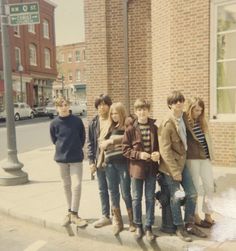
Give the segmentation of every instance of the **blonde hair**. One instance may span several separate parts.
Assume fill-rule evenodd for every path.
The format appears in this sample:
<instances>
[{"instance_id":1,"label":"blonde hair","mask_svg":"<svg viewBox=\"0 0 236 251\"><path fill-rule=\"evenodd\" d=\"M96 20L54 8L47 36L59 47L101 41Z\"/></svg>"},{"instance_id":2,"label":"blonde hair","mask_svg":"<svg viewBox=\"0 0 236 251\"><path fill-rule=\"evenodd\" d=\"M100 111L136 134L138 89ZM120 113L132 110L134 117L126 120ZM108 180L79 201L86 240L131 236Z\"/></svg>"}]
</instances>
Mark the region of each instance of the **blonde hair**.
<instances>
[{"instance_id":1,"label":"blonde hair","mask_svg":"<svg viewBox=\"0 0 236 251\"><path fill-rule=\"evenodd\" d=\"M119 117L118 127L121 128L123 128L125 124L126 117L127 115L126 116L126 111L125 106L120 102L116 102L118 103L113 103L110 107L109 114L110 128L111 130L118 124L114 122L112 118L112 113L114 110L118 113Z\"/></svg>"},{"instance_id":2,"label":"blonde hair","mask_svg":"<svg viewBox=\"0 0 236 251\"><path fill-rule=\"evenodd\" d=\"M68 100L64 97L60 97L56 99L54 103L56 107L58 107L62 106L63 103L65 103L69 105L70 105L70 101Z\"/></svg>"},{"instance_id":3,"label":"blonde hair","mask_svg":"<svg viewBox=\"0 0 236 251\"><path fill-rule=\"evenodd\" d=\"M135 111L140 108L147 108L149 111L151 106L149 101L145 99L141 98L138 99L137 98L134 104L134 109Z\"/></svg>"},{"instance_id":4,"label":"blonde hair","mask_svg":"<svg viewBox=\"0 0 236 251\"><path fill-rule=\"evenodd\" d=\"M193 99L189 100L188 101L187 108L186 112L189 120L190 122L191 127L193 127L194 123L193 113L193 109L197 106L201 107L202 109L202 111L198 118L200 125L201 128L204 133L208 131L208 127L207 122L205 118L205 105L203 100L199 97L194 97Z\"/></svg>"}]
</instances>

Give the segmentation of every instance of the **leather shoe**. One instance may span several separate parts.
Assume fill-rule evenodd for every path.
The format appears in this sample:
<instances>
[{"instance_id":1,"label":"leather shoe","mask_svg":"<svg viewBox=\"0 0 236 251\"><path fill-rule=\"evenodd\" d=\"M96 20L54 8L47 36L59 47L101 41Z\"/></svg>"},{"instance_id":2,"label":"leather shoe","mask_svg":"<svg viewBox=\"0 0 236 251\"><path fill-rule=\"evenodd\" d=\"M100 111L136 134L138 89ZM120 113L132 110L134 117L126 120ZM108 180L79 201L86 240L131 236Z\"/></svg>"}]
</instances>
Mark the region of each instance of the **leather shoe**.
<instances>
[{"instance_id":1,"label":"leather shoe","mask_svg":"<svg viewBox=\"0 0 236 251\"><path fill-rule=\"evenodd\" d=\"M186 230L188 234L191 234L201 238L207 238L207 235L193 224L187 224L186 226Z\"/></svg>"},{"instance_id":2,"label":"leather shoe","mask_svg":"<svg viewBox=\"0 0 236 251\"><path fill-rule=\"evenodd\" d=\"M142 238L144 233L142 227L137 227L135 231L135 238L137 239L141 239Z\"/></svg>"},{"instance_id":3,"label":"leather shoe","mask_svg":"<svg viewBox=\"0 0 236 251\"><path fill-rule=\"evenodd\" d=\"M147 241L150 242L154 241L156 237L152 232L151 230L146 230L146 233L145 233Z\"/></svg>"},{"instance_id":4,"label":"leather shoe","mask_svg":"<svg viewBox=\"0 0 236 251\"><path fill-rule=\"evenodd\" d=\"M182 226L178 226L176 231L176 235L182 240L187 242L191 242L192 240L192 238L188 236L188 234L184 227L185 226L180 225Z\"/></svg>"}]
</instances>

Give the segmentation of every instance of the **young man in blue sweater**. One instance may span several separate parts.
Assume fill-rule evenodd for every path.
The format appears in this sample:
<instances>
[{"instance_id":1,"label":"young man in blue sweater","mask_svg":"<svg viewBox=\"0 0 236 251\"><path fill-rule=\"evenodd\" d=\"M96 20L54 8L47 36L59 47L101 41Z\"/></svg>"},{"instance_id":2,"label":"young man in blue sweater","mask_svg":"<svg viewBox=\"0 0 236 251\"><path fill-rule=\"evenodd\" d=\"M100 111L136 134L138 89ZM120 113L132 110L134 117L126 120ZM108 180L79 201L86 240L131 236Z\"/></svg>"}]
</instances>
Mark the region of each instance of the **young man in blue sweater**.
<instances>
[{"instance_id":1,"label":"young man in blue sweater","mask_svg":"<svg viewBox=\"0 0 236 251\"><path fill-rule=\"evenodd\" d=\"M68 224L73 223L79 227L83 227L87 225L86 220L81 219L78 215L78 211L80 202L82 181L83 165L82 161L84 157L83 151L83 147L85 142L85 129L82 120L70 113L69 106L69 102L64 98L62 97L57 99L55 103L59 116L52 121L50 125L50 133L53 144L55 144L55 154L54 159L59 166L68 208L68 213L64 219L63 226L67 226Z\"/></svg>"}]
</instances>

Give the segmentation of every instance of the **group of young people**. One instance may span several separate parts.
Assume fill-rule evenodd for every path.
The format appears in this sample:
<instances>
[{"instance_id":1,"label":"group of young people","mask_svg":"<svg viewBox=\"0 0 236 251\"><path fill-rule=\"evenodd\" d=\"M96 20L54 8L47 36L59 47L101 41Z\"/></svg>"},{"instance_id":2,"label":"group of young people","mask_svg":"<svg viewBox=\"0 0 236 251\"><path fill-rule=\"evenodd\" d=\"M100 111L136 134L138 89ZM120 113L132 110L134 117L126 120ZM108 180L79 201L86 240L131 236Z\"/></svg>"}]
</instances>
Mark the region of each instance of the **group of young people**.
<instances>
[{"instance_id":1,"label":"group of young people","mask_svg":"<svg viewBox=\"0 0 236 251\"><path fill-rule=\"evenodd\" d=\"M97 174L98 186L101 204L102 217L93 224L97 228L112 224L114 236L118 234L123 230L123 223L120 205L120 193L126 205L129 222L129 230L134 233L136 239L140 239L145 235L147 240L151 242L156 238L152 230L155 218L155 196L157 179L162 178L161 189L166 199L162 207L164 214L162 225L165 230L165 222L170 222L169 226L183 241L192 241L191 234L203 238L208 236L197 227L209 228L215 223L211 216L213 212L211 202L214 189L214 185L211 161L213 157L208 128L204 113L205 109L204 103L201 98L195 98L188 102L186 111L184 111L185 98L181 92L175 91L166 99L170 112L157 128L155 120L150 118L150 102L144 99L137 99L134 104L134 116L127 116L123 103L113 103L108 95L100 95L95 101L96 115L89 124L88 133L88 157L91 174ZM67 202L68 212L63 222L64 226L73 223L80 227L86 226L87 222L78 215L81 193L81 187L83 167L83 147L85 143L85 130L82 120L70 113L68 101L63 97L56 100L56 105L59 115L51 122L50 131L52 141L55 145L55 160L59 166ZM202 220L198 212L197 201L200 190L200 178L204 187L203 205L202 210L206 217ZM144 224L143 222L142 201L144 196L146 209ZM181 205L184 205L184 220L182 216ZM165 209L169 208L169 214Z\"/></svg>"}]
</instances>

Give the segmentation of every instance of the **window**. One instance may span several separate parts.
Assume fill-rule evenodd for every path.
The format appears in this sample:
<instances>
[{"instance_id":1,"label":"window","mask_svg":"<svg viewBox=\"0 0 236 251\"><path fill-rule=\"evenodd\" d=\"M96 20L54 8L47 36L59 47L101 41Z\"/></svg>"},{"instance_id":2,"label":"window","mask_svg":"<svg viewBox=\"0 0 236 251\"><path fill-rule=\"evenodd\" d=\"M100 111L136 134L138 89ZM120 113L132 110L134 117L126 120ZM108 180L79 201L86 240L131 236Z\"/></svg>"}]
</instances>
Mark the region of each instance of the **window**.
<instances>
[{"instance_id":1,"label":"window","mask_svg":"<svg viewBox=\"0 0 236 251\"><path fill-rule=\"evenodd\" d=\"M29 53L30 65L36 66L37 64L37 53L36 46L34 44L30 44L29 47Z\"/></svg>"},{"instance_id":2,"label":"window","mask_svg":"<svg viewBox=\"0 0 236 251\"><path fill-rule=\"evenodd\" d=\"M20 48L16 47L15 48L15 54L16 66L16 70L18 70L18 69L21 64L21 52Z\"/></svg>"},{"instance_id":3,"label":"window","mask_svg":"<svg viewBox=\"0 0 236 251\"><path fill-rule=\"evenodd\" d=\"M51 68L51 63L50 50L47 48L45 48L44 51L44 56L45 64L45 68Z\"/></svg>"},{"instance_id":4,"label":"window","mask_svg":"<svg viewBox=\"0 0 236 251\"><path fill-rule=\"evenodd\" d=\"M65 61L65 57L64 53L60 53L59 58L59 62L61 62L61 63Z\"/></svg>"},{"instance_id":5,"label":"window","mask_svg":"<svg viewBox=\"0 0 236 251\"><path fill-rule=\"evenodd\" d=\"M72 82L73 79L72 72L69 72L68 75L68 81L71 82Z\"/></svg>"},{"instance_id":6,"label":"window","mask_svg":"<svg viewBox=\"0 0 236 251\"><path fill-rule=\"evenodd\" d=\"M76 70L76 81L80 81L81 79L81 74L80 70Z\"/></svg>"},{"instance_id":7,"label":"window","mask_svg":"<svg viewBox=\"0 0 236 251\"><path fill-rule=\"evenodd\" d=\"M83 60L86 60L86 53L84 48L83 53Z\"/></svg>"},{"instance_id":8,"label":"window","mask_svg":"<svg viewBox=\"0 0 236 251\"><path fill-rule=\"evenodd\" d=\"M48 21L44 19L43 22L43 37L45 38L49 38L49 22Z\"/></svg>"},{"instance_id":9,"label":"window","mask_svg":"<svg viewBox=\"0 0 236 251\"><path fill-rule=\"evenodd\" d=\"M68 63L72 63L72 53L68 53L68 58L67 59Z\"/></svg>"},{"instance_id":10,"label":"window","mask_svg":"<svg viewBox=\"0 0 236 251\"><path fill-rule=\"evenodd\" d=\"M220 1L215 0L213 7L214 19L212 19L212 23L214 30L212 40L212 48L214 48L214 44L216 45L216 49L214 50L212 59L213 63L212 89L213 97L212 108L211 106L212 115L217 115L218 118L224 117L228 117L236 114L236 73L235 75L236 64L236 1ZM213 21L216 20L216 23Z\"/></svg>"},{"instance_id":11,"label":"window","mask_svg":"<svg viewBox=\"0 0 236 251\"><path fill-rule=\"evenodd\" d=\"M20 37L20 28L18 24L17 26L13 26L14 35L18 37Z\"/></svg>"},{"instance_id":12,"label":"window","mask_svg":"<svg viewBox=\"0 0 236 251\"><path fill-rule=\"evenodd\" d=\"M33 24L28 24L28 32L36 34L35 33L35 25Z\"/></svg>"},{"instance_id":13,"label":"window","mask_svg":"<svg viewBox=\"0 0 236 251\"><path fill-rule=\"evenodd\" d=\"M78 50L76 51L75 52L75 59L78 63L80 60L80 51Z\"/></svg>"}]
</instances>

